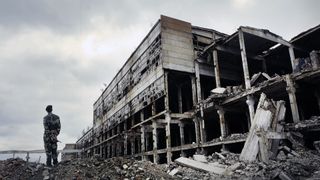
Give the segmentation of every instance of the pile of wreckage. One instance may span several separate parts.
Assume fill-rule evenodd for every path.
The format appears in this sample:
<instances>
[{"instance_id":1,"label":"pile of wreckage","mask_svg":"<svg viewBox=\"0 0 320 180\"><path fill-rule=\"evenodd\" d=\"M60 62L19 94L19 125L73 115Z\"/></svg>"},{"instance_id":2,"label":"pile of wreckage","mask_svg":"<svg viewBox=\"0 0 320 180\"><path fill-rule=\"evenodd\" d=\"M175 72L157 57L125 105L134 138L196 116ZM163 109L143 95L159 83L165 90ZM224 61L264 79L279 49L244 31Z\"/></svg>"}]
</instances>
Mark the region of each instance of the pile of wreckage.
<instances>
[{"instance_id":1,"label":"pile of wreckage","mask_svg":"<svg viewBox=\"0 0 320 180\"><path fill-rule=\"evenodd\" d=\"M283 179L287 180L291 179L311 177L320 177L320 141L313 141L313 150L307 149L306 150L303 133L311 130L318 131L320 127L320 117L313 117L309 120L301 121L298 123L286 123L285 118L286 110L285 101L275 101L269 98L262 92L252 124L243 148L240 155L229 152L222 151L222 153L216 152L210 156L198 155L197 154L190 158L181 157L175 160L177 164L213 174L220 175L223 177L233 177L237 178L246 177L255 177L271 179ZM222 97L227 94L230 94L229 90L222 88L217 88L212 91L217 99ZM256 81L261 75L265 78L272 79L263 72L254 76L252 81ZM180 171L176 168L171 171L172 175ZM232 91L239 91L240 88L233 87Z\"/></svg>"}]
</instances>

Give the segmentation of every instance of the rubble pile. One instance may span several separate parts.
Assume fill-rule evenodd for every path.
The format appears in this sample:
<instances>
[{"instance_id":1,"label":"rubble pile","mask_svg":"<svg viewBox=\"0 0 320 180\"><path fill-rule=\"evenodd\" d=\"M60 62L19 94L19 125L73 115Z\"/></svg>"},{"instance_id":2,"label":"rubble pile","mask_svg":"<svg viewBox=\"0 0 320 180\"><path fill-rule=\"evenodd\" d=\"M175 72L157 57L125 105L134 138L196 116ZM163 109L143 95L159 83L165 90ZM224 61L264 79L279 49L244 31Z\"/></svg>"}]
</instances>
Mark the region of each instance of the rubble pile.
<instances>
[{"instance_id":1,"label":"rubble pile","mask_svg":"<svg viewBox=\"0 0 320 180\"><path fill-rule=\"evenodd\" d=\"M173 177L166 173L165 166L161 165L156 165L148 161L136 161L132 159L128 159L120 157L103 160L100 158L82 159L70 161L66 161L62 162L50 172L55 179L98 179L102 180L121 179L173 179Z\"/></svg>"},{"instance_id":2,"label":"rubble pile","mask_svg":"<svg viewBox=\"0 0 320 180\"><path fill-rule=\"evenodd\" d=\"M203 164L211 164L217 167L225 168L227 171L228 167L234 166L232 170L220 175L203 171L191 170L192 169L176 163L171 164L168 168L172 170L176 168L178 172L173 176L184 179L252 179L283 179L287 178L292 179L320 178L320 155L317 151L313 150L300 149L296 151L299 156L294 156L288 153L289 154L285 154L282 150L275 159L269 161L269 163L265 163L257 160L252 162L244 162L239 160L239 154L235 154L230 152L215 153L204 158L208 161Z\"/></svg>"},{"instance_id":3,"label":"rubble pile","mask_svg":"<svg viewBox=\"0 0 320 180\"><path fill-rule=\"evenodd\" d=\"M78 159L60 162L57 166L50 169L45 168L43 164L29 163L21 159L9 159L4 161L0 161L0 179L31 179L35 180L50 179L97 179L101 180L118 179L179 179L187 180L190 179L264 179L312 179L320 178L320 153L315 150L309 150L301 148L294 150L296 155L293 155L284 150L279 152L276 158L270 160L267 164L258 160L251 162L246 162L239 160L239 154L232 153L227 151L217 152L207 156L201 155L194 155L193 157L185 158L216 168L222 169L221 173L215 173L188 166L183 165L177 162L173 162L168 165L164 164L157 165L147 161L140 161L119 157L104 160L100 158Z\"/></svg>"},{"instance_id":4,"label":"rubble pile","mask_svg":"<svg viewBox=\"0 0 320 180\"><path fill-rule=\"evenodd\" d=\"M298 123L290 123L286 124L286 130L289 131L298 131L311 129L315 129L320 128L320 116L312 116L309 120L305 120Z\"/></svg>"},{"instance_id":5,"label":"rubble pile","mask_svg":"<svg viewBox=\"0 0 320 180\"><path fill-rule=\"evenodd\" d=\"M2 161L0 161L0 180L5 179L42 179L42 172L44 168L45 167L41 164L36 163L32 162L27 162L19 158L12 158Z\"/></svg>"}]
</instances>

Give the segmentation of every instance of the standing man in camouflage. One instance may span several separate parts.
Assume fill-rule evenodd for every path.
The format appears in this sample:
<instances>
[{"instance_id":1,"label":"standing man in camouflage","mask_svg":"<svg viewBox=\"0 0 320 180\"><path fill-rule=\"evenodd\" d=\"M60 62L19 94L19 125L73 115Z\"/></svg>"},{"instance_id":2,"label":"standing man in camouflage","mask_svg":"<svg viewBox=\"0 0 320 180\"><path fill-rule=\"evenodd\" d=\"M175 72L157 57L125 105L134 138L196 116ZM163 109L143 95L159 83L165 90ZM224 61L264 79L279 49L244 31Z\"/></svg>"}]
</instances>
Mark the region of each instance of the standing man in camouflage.
<instances>
[{"instance_id":1,"label":"standing man in camouflage","mask_svg":"<svg viewBox=\"0 0 320 180\"><path fill-rule=\"evenodd\" d=\"M58 156L57 149L57 143L58 141L57 136L59 135L61 127L59 116L56 115L52 113L52 105L48 105L46 108L46 110L48 114L43 118L44 130L44 145L46 153L47 158L46 165L50 167L51 166L52 166L51 162L53 159L53 165L57 165L58 162L57 157Z\"/></svg>"}]
</instances>

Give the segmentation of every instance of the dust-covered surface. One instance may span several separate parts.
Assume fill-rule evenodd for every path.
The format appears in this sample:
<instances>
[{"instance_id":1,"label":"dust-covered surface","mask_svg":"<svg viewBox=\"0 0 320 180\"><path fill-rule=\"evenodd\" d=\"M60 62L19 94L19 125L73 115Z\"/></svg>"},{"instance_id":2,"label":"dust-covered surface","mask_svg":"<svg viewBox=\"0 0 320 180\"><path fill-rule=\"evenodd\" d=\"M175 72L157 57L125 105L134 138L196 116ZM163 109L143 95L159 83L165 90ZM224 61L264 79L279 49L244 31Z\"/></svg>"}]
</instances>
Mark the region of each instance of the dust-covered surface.
<instances>
[{"instance_id":1,"label":"dust-covered surface","mask_svg":"<svg viewBox=\"0 0 320 180\"><path fill-rule=\"evenodd\" d=\"M166 173L165 165L156 165L150 162L146 161L137 161L132 159L128 159L119 157L105 160L99 158L95 158L79 160L62 162L55 168L51 171L55 178L60 179L99 179L103 180L114 179L173 179L175 178Z\"/></svg>"},{"instance_id":2,"label":"dust-covered surface","mask_svg":"<svg viewBox=\"0 0 320 180\"><path fill-rule=\"evenodd\" d=\"M105 160L98 158L82 159L60 162L57 166L50 169L45 168L43 164L27 163L21 159L9 159L4 161L0 161L0 179L76 179L98 179L102 180L117 179L193 179L269 179L280 179L285 177L289 177L295 179L320 179L320 154L315 150L308 150L300 148L294 150L298 156L280 151L276 159L270 161L268 164L257 161L252 163L247 163L239 161L239 154L227 152L220 153L223 157L216 154L206 156L208 163L212 163L223 166L228 167L237 163L236 168L232 170L231 175L218 175L211 173L200 171L179 165L174 162L168 165L164 164L157 165L147 161L141 161L123 158L114 158ZM168 174L173 170L176 171L173 176Z\"/></svg>"},{"instance_id":3,"label":"dust-covered surface","mask_svg":"<svg viewBox=\"0 0 320 180\"><path fill-rule=\"evenodd\" d=\"M43 179L42 174L45 165L36 163L33 162L29 163L19 158L11 158L11 159L0 161L0 180L5 179Z\"/></svg>"}]
</instances>

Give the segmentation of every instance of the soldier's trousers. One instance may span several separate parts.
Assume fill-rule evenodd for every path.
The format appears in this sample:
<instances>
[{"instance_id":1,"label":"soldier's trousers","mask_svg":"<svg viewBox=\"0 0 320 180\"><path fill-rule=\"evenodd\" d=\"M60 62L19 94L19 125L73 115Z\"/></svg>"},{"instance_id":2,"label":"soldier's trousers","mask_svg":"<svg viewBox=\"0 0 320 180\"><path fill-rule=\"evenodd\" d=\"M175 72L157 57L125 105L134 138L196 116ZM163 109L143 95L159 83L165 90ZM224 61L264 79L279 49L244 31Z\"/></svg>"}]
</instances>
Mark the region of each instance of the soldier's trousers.
<instances>
[{"instance_id":1,"label":"soldier's trousers","mask_svg":"<svg viewBox=\"0 0 320 180\"><path fill-rule=\"evenodd\" d=\"M51 165L51 161L53 160L53 164L56 165L58 163L57 158L58 155L57 150L57 142L51 142L45 141L44 143L46 155L47 157L47 165Z\"/></svg>"}]
</instances>

